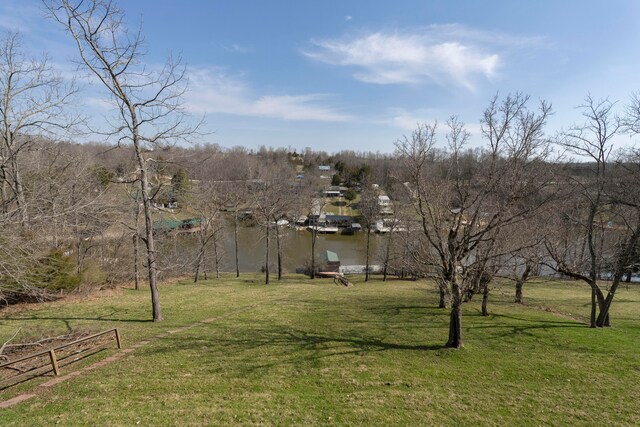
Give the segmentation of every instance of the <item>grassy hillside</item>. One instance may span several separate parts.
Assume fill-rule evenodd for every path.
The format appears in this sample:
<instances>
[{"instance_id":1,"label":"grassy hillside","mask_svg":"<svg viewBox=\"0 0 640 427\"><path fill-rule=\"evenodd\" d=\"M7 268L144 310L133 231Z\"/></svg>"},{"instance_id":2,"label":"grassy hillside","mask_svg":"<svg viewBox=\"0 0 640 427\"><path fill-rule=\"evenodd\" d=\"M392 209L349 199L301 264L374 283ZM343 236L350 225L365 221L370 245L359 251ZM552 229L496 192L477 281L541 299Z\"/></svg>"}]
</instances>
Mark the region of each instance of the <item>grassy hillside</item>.
<instances>
[{"instance_id":1,"label":"grassy hillside","mask_svg":"<svg viewBox=\"0 0 640 427\"><path fill-rule=\"evenodd\" d=\"M364 425L541 425L640 425L637 397L640 393L640 288L620 289L612 310L613 329L591 330L584 325L589 308L589 289L578 283L534 283L525 287L526 306L512 304L512 288L505 285L494 288L489 317L480 317L478 300L465 305L463 321L465 348L457 351L441 348L447 337L448 312L435 308L437 295L431 283L398 281L361 283L351 288L337 287L331 281L288 277L285 281L266 286L246 275L239 279L219 279L198 284L178 283L160 287L166 321L157 325L150 322L149 292L128 290L95 300L52 303L0 317L0 337L10 336L19 328L32 336L63 333L70 329L101 330L116 326L121 329L126 347L168 330L212 317L217 320L155 340L113 363L68 380L19 405L0 411L0 425L49 425L56 422L67 425L225 425L229 424ZM35 387L39 379L1 393L3 400Z\"/></svg>"}]
</instances>

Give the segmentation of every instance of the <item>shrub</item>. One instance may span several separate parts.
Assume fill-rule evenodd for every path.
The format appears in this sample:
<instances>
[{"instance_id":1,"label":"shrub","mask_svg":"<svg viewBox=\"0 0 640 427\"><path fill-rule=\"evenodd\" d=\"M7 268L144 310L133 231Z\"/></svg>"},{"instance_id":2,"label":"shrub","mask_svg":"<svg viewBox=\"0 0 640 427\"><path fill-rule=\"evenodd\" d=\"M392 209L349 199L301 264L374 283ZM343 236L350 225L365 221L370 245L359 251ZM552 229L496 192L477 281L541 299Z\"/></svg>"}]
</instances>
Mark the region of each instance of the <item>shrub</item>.
<instances>
[{"instance_id":1,"label":"shrub","mask_svg":"<svg viewBox=\"0 0 640 427\"><path fill-rule=\"evenodd\" d=\"M56 290L69 290L77 288L80 284L82 279L81 275L77 273L75 264L71 257L65 255L58 249L54 249L44 257L40 259L29 276L29 281L31 285L41 289Z\"/></svg>"}]
</instances>

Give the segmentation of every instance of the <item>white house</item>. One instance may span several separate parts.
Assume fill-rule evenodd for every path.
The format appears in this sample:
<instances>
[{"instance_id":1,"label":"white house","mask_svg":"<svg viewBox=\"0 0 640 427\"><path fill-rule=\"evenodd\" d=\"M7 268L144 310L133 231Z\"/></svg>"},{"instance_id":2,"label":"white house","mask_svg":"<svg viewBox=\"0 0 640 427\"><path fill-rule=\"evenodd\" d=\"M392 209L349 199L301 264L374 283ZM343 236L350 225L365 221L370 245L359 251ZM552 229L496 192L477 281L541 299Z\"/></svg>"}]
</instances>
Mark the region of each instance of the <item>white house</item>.
<instances>
[{"instance_id":1,"label":"white house","mask_svg":"<svg viewBox=\"0 0 640 427\"><path fill-rule=\"evenodd\" d=\"M386 195L379 195L378 198L377 202L379 207L382 214L389 214L393 213L391 207L391 202L390 198Z\"/></svg>"}]
</instances>

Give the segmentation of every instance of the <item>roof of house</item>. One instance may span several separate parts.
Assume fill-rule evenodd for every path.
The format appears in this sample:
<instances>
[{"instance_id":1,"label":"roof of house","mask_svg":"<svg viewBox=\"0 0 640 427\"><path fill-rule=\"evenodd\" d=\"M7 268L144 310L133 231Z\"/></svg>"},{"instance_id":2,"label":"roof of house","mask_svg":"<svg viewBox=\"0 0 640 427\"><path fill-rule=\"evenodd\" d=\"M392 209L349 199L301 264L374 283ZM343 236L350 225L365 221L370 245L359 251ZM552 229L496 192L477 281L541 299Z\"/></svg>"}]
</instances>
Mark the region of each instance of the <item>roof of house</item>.
<instances>
[{"instance_id":1,"label":"roof of house","mask_svg":"<svg viewBox=\"0 0 640 427\"><path fill-rule=\"evenodd\" d=\"M353 216L343 215L335 215L328 214L327 213L326 218L328 221L351 221L353 220Z\"/></svg>"},{"instance_id":2,"label":"roof of house","mask_svg":"<svg viewBox=\"0 0 640 427\"><path fill-rule=\"evenodd\" d=\"M191 219L186 219L182 221L182 225L185 226L193 226L201 224L203 221L203 219L201 218L189 218Z\"/></svg>"},{"instance_id":3,"label":"roof of house","mask_svg":"<svg viewBox=\"0 0 640 427\"><path fill-rule=\"evenodd\" d=\"M158 230L175 230L181 227L193 227L201 224L203 220L202 218L192 218L188 219L181 220L175 219L167 219L155 221L153 225L153 229Z\"/></svg>"},{"instance_id":4,"label":"roof of house","mask_svg":"<svg viewBox=\"0 0 640 427\"><path fill-rule=\"evenodd\" d=\"M155 221L153 224L153 229L168 229L173 230L179 228L183 221L179 220L169 219L164 219L166 220Z\"/></svg>"},{"instance_id":5,"label":"roof of house","mask_svg":"<svg viewBox=\"0 0 640 427\"><path fill-rule=\"evenodd\" d=\"M328 262L339 262L339 260L338 255L334 252L327 250L325 255L327 259Z\"/></svg>"}]
</instances>

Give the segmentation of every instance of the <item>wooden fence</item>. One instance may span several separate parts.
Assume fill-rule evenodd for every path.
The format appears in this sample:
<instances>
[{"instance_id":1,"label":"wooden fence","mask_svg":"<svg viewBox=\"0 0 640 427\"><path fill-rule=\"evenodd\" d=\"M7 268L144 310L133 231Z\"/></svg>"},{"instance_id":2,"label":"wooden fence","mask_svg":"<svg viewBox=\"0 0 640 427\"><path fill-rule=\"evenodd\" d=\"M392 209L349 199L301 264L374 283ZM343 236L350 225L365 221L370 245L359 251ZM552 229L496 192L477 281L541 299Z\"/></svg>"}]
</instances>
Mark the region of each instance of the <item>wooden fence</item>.
<instances>
[{"instance_id":1,"label":"wooden fence","mask_svg":"<svg viewBox=\"0 0 640 427\"><path fill-rule=\"evenodd\" d=\"M48 363L43 365L34 367L26 371L0 381L0 390L7 388L18 383L52 371L56 377L60 375L60 367L74 362L98 351L105 347L106 344L102 344L75 352L59 357L63 350L76 346L87 341L94 340L105 335L112 334L116 342L118 350L121 348L121 341L120 334L117 328L94 334L53 348L36 353L0 364L0 369L4 368L13 369L12 365L32 359L41 358L48 355Z\"/></svg>"}]
</instances>

